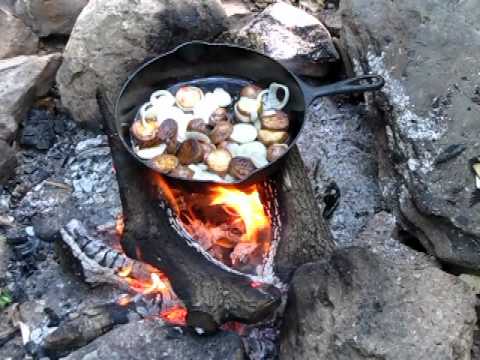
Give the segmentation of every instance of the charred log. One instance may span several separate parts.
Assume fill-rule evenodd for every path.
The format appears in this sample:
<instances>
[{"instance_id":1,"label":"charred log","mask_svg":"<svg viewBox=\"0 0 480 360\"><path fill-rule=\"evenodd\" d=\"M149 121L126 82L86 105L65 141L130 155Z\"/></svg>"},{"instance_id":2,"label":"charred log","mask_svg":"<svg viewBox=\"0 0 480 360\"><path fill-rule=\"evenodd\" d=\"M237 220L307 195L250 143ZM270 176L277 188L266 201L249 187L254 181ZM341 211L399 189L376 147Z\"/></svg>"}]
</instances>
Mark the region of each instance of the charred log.
<instances>
[{"instance_id":1,"label":"charred log","mask_svg":"<svg viewBox=\"0 0 480 360\"><path fill-rule=\"evenodd\" d=\"M169 278L175 292L188 308L187 324L207 332L215 331L221 323L232 320L250 323L258 322L273 312L280 302L279 292L272 286L254 287L249 277L228 271L218 266L189 244L188 239L179 234L171 225L171 216L169 208L160 204L152 182L154 178L150 170L136 162L124 148L118 137L114 136L113 117L103 96L99 95L98 99L104 120L104 127L108 136L117 177L125 221L125 230L122 241L123 248L130 257L139 258L164 272Z\"/></svg>"},{"instance_id":2,"label":"charred log","mask_svg":"<svg viewBox=\"0 0 480 360\"><path fill-rule=\"evenodd\" d=\"M278 193L281 213L282 229L281 240L278 246L274 261L274 267L276 274L285 282L295 269L304 264L326 258L333 250L335 246L332 236L323 218L315 198L311 184L298 148L294 147L288 155L284 167L275 177L276 183L280 184Z\"/></svg>"}]
</instances>

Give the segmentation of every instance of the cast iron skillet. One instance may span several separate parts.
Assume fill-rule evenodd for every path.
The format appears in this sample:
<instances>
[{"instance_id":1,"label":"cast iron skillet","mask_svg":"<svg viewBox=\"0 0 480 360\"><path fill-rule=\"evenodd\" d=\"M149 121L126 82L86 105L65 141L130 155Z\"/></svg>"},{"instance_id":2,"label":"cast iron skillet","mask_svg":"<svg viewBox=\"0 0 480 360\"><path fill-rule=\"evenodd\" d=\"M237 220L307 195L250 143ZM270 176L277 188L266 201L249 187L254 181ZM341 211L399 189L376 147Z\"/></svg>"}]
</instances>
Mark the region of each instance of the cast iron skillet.
<instances>
[{"instance_id":1,"label":"cast iron skillet","mask_svg":"<svg viewBox=\"0 0 480 360\"><path fill-rule=\"evenodd\" d=\"M132 148L129 129L140 106L149 100L150 94L157 90L167 89L179 83L193 81L197 79L209 77L224 77L241 78L267 88L270 83L275 82L288 86L290 91L290 99L285 111L289 112L291 141L289 146L289 150L294 146L303 127L305 118L305 111L308 105L315 99L322 96L353 93L378 90L384 86L384 79L376 75L367 75L354 78L319 87L312 87L304 82L276 61L264 55L246 48L231 45L217 44L212 44L201 42L188 42L144 64L129 77L122 89L116 103L115 110L115 123L113 127L126 149L139 161L148 166L146 162L137 156ZM247 178L236 183L248 184L260 181L279 169L286 155L256 171ZM171 179L182 182L210 184L214 181L180 179L165 175Z\"/></svg>"}]
</instances>

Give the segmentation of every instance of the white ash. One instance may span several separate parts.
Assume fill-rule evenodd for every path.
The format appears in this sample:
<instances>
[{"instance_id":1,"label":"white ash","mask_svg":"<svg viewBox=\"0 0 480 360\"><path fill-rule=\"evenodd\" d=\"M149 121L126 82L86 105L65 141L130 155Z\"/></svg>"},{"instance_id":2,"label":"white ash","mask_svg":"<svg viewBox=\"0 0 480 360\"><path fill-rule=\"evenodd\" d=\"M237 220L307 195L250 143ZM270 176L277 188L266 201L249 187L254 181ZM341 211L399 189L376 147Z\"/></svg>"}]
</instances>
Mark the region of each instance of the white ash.
<instances>
[{"instance_id":1,"label":"white ash","mask_svg":"<svg viewBox=\"0 0 480 360\"><path fill-rule=\"evenodd\" d=\"M306 165L310 169L314 184L322 192L333 180L340 189L341 195L339 204L329 221L333 237L339 246L350 246L355 245L355 240L358 234L375 212L381 203L380 191L377 181L377 162L375 150L375 144L373 132L367 123L367 119L361 114L366 112L363 104L356 106L331 98L322 98L315 101L308 109L306 117L304 130L298 141L298 145ZM318 166L319 172L312 171Z\"/></svg>"},{"instance_id":2,"label":"white ash","mask_svg":"<svg viewBox=\"0 0 480 360\"><path fill-rule=\"evenodd\" d=\"M385 80L385 84L383 91L388 97L391 104L394 108L393 110L396 117L398 125L403 135L413 140L419 140L423 139L430 140L437 140L445 133L447 117L437 113L431 112L428 117L421 117L415 113L415 107L411 102L409 97L400 81L391 76L390 72L386 67L384 61L384 53L377 57L371 50L367 54L367 60L371 73L381 75ZM361 73L359 62L355 62L356 73Z\"/></svg>"}]
</instances>

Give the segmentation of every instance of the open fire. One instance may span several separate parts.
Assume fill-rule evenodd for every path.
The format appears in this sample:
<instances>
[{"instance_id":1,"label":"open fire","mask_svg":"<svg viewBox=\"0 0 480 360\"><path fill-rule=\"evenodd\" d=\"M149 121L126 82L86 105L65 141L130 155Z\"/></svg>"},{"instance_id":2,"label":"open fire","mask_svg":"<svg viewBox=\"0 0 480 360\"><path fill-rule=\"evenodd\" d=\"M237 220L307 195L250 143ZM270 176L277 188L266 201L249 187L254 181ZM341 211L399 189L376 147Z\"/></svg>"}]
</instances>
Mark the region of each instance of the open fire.
<instances>
[{"instance_id":1,"label":"open fire","mask_svg":"<svg viewBox=\"0 0 480 360\"><path fill-rule=\"evenodd\" d=\"M264 183L259 183L241 187L215 185L203 186L196 188L189 184L172 184L159 174L154 174L155 182L159 187L161 193L169 203L181 225L192 238L206 251L212 256L226 265L236 270L258 276L262 273L261 267L268 256L273 239L272 222L266 194L269 190Z\"/></svg>"},{"instance_id":2,"label":"open fire","mask_svg":"<svg viewBox=\"0 0 480 360\"><path fill-rule=\"evenodd\" d=\"M170 184L161 175L151 173L154 178L154 182L159 188L160 195L166 200L174 212L178 221L187 233L206 251L217 260L236 270L254 275L260 275L271 248L273 236L272 219L266 199L269 190L267 184L259 183L240 188L231 186L213 185L196 190L184 187L180 184ZM132 266L121 268L116 274L126 281L131 291L141 296L156 300L161 305L160 316L166 322L176 325L185 325L186 321L187 311L175 294L167 276L159 270L149 265L145 265L150 278L135 276ZM116 233L120 237L124 234L124 217L118 216L116 224ZM128 295L124 295L116 301L121 305L127 306L137 297ZM252 281L251 287L261 286L261 282Z\"/></svg>"}]
</instances>

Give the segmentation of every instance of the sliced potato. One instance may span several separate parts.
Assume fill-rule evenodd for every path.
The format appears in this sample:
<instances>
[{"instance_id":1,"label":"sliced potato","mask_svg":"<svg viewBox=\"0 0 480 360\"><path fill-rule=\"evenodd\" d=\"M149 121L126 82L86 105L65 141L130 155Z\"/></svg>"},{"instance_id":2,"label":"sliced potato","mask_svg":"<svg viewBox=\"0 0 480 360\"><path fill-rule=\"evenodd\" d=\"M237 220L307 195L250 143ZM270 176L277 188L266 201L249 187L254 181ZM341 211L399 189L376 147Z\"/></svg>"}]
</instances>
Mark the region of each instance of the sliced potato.
<instances>
[{"instance_id":1,"label":"sliced potato","mask_svg":"<svg viewBox=\"0 0 480 360\"><path fill-rule=\"evenodd\" d=\"M203 148L199 140L193 139L188 139L182 143L177 153L177 157L182 165L186 165L199 163L203 161Z\"/></svg>"},{"instance_id":2,"label":"sliced potato","mask_svg":"<svg viewBox=\"0 0 480 360\"><path fill-rule=\"evenodd\" d=\"M258 132L258 140L264 144L264 145L269 146L273 144L278 144L285 143L287 140L289 136L288 132L284 131L276 131L263 129Z\"/></svg>"},{"instance_id":3,"label":"sliced potato","mask_svg":"<svg viewBox=\"0 0 480 360\"><path fill-rule=\"evenodd\" d=\"M258 96L263 89L257 85L251 84L249 85L248 85L241 89L240 96L252 99L257 99Z\"/></svg>"},{"instance_id":4,"label":"sliced potato","mask_svg":"<svg viewBox=\"0 0 480 360\"><path fill-rule=\"evenodd\" d=\"M232 176L237 179L242 180L248 177L252 173L257 169L251 159L244 157L234 157L230 162L228 173Z\"/></svg>"},{"instance_id":5,"label":"sliced potato","mask_svg":"<svg viewBox=\"0 0 480 360\"><path fill-rule=\"evenodd\" d=\"M178 107L185 111L192 111L195 105L203 99L204 95L203 91L200 88L192 86L183 86L177 91L176 96L176 103Z\"/></svg>"},{"instance_id":6,"label":"sliced potato","mask_svg":"<svg viewBox=\"0 0 480 360\"><path fill-rule=\"evenodd\" d=\"M156 157L152 159L152 164L155 169L160 172L164 174L167 174L174 170L179 164L179 161L177 157L173 155L166 154L162 154L162 155Z\"/></svg>"},{"instance_id":7,"label":"sliced potato","mask_svg":"<svg viewBox=\"0 0 480 360\"><path fill-rule=\"evenodd\" d=\"M130 129L132 135L140 147L150 147L158 144L161 141L157 138L158 132L158 128L159 128L158 124L155 120L143 121L139 120L135 120Z\"/></svg>"},{"instance_id":8,"label":"sliced potato","mask_svg":"<svg viewBox=\"0 0 480 360\"><path fill-rule=\"evenodd\" d=\"M284 112L279 110L277 111L273 110L269 110L264 112L261 117L261 123L263 128L270 130L288 130L289 126L289 120L288 115Z\"/></svg>"},{"instance_id":9,"label":"sliced potato","mask_svg":"<svg viewBox=\"0 0 480 360\"><path fill-rule=\"evenodd\" d=\"M209 170L213 171L223 177L228 171L230 162L232 158L231 154L226 150L222 149L218 149L211 152L207 157L206 162L208 166Z\"/></svg>"},{"instance_id":10,"label":"sliced potato","mask_svg":"<svg viewBox=\"0 0 480 360\"><path fill-rule=\"evenodd\" d=\"M250 124L241 123L233 126L233 131L230 136L230 139L236 142L241 144L251 142L255 140L257 138L258 132L254 125Z\"/></svg>"}]
</instances>

